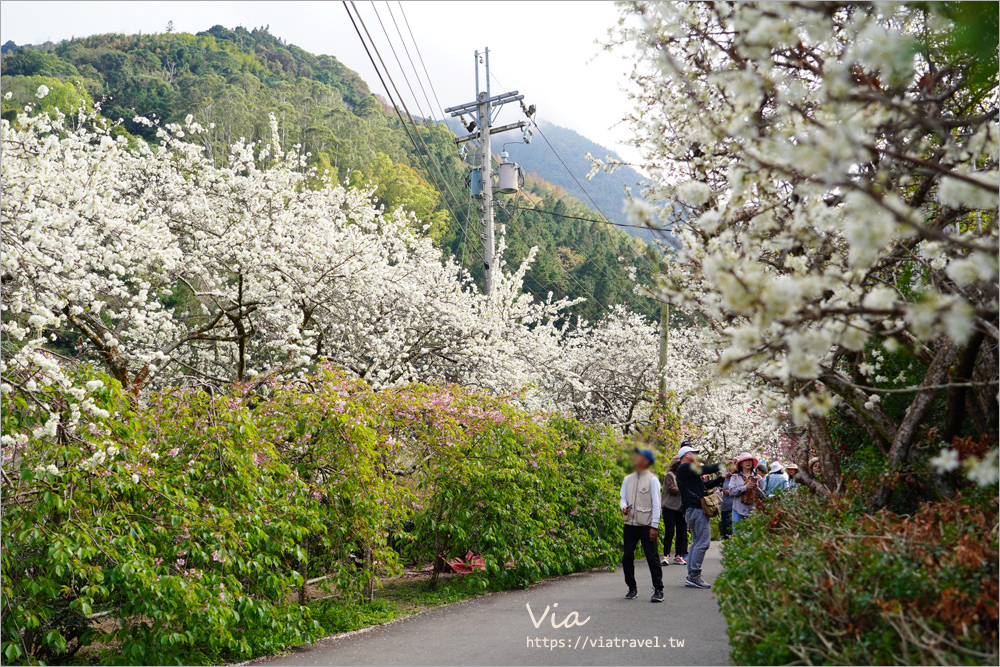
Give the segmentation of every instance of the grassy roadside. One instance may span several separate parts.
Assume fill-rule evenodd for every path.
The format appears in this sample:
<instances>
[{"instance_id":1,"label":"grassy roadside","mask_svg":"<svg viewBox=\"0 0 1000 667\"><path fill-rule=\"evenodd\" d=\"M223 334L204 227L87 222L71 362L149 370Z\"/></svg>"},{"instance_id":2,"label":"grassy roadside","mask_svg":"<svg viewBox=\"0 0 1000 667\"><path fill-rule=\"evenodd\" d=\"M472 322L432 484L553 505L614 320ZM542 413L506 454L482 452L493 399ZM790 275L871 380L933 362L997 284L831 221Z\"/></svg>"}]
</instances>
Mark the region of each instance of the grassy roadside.
<instances>
[{"instance_id":1,"label":"grassy roadside","mask_svg":"<svg viewBox=\"0 0 1000 667\"><path fill-rule=\"evenodd\" d=\"M307 603L312 619L320 624L319 635L323 637L354 631L400 619L427 610L472 598L489 592L483 585L481 578L474 575L441 574L436 587L430 588L430 573L410 573L402 577L389 579L376 591L370 601L329 596L327 592L314 586L309 586ZM88 665L105 664L123 664L119 641L91 643L74 655L73 659L62 664ZM226 664L238 657L221 652L205 653L196 645L185 659L185 664ZM238 664L255 664L292 647L285 646L277 652L257 649L249 660ZM94 626L100 631L111 632L118 628L119 622L112 618L106 618Z\"/></svg>"},{"instance_id":2,"label":"grassy roadside","mask_svg":"<svg viewBox=\"0 0 1000 667\"><path fill-rule=\"evenodd\" d=\"M309 603L312 618L320 623L326 635L349 632L388 622L437 607L472 598L485 593L478 577L466 575L448 575L440 577L436 587L431 588L427 577L410 577L389 581L375 592L372 600L363 602L334 598L315 600Z\"/></svg>"}]
</instances>

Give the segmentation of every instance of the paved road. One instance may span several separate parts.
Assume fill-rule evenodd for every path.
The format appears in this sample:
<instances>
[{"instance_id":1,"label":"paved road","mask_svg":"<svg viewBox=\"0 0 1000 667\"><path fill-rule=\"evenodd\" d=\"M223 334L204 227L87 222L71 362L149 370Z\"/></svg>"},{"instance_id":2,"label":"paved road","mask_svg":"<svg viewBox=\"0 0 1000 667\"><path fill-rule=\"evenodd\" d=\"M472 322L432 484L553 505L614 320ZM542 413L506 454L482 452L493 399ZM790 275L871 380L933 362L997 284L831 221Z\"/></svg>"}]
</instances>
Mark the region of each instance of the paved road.
<instances>
[{"instance_id":1,"label":"paved road","mask_svg":"<svg viewBox=\"0 0 1000 667\"><path fill-rule=\"evenodd\" d=\"M326 639L263 664L273 665L728 665L728 647L725 624L711 590L684 588L685 566L674 565L664 568L665 603L650 604L651 586L646 562L636 560L640 597L632 602L622 599L626 589L621 572L595 571L542 582L526 590L498 593L424 612L359 634ZM718 543L713 543L705 562L703 575L711 582L721 570ZM580 621L590 618L582 627L552 629L551 616L560 624L575 610ZM541 622L536 630L525 604ZM550 613L542 620L547 605Z\"/></svg>"}]
</instances>

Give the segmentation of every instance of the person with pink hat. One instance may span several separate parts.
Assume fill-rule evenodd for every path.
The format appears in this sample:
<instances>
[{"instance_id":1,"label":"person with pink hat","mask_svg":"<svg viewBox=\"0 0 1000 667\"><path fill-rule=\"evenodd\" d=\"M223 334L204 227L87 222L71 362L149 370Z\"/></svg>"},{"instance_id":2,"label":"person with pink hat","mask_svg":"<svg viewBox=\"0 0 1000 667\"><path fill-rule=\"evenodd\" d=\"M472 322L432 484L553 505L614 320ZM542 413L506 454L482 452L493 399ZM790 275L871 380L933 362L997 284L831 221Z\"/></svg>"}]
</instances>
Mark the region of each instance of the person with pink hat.
<instances>
[{"instance_id":1,"label":"person with pink hat","mask_svg":"<svg viewBox=\"0 0 1000 667\"><path fill-rule=\"evenodd\" d=\"M728 489L733 499L733 533L737 533L737 524L754 510L757 501L763 493L762 479L754 472L759 460L746 451L737 457L736 463L737 471L730 481Z\"/></svg>"}]
</instances>

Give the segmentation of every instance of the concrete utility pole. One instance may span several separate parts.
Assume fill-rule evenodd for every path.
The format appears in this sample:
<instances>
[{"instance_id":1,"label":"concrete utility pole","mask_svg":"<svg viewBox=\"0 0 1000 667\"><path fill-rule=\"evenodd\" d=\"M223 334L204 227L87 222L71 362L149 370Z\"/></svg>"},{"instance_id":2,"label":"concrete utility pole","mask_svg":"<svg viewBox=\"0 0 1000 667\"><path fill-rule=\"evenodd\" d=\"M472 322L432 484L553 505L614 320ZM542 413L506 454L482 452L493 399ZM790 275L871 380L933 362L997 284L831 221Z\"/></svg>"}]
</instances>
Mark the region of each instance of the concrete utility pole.
<instances>
[{"instance_id":1,"label":"concrete utility pole","mask_svg":"<svg viewBox=\"0 0 1000 667\"><path fill-rule=\"evenodd\" d=\"M523 128L528 124L524 121L497 127L492 126L493 109L497 109L506 103L522 100L524 96L513 91L494 96L490 95L489 48L481 54L477 49L475 56L476 101L445 109L453 117L459 117L469 134L455 138L455 144L477 140L480 144L480 161L478 181L474 174L471 180L474 196L480 199L480 216L483 226L481 237L483 243L484 277L484 293L491 294L495 269L495 245L493 199L493 180L491 142L491 135L510 130ZM480 90L479 72L481 63L485 65L485 90ZM474 114L474 120L466 125L465 113Z\"/></svg>"},{"instance_id":2,"label":"concrete utility pole","mask_svg":"<svg viewBox=\"0 0 1000 667\"><path fill-rule=\"evenodd\" d=\"M659 360L658 367L659 375L658 390L660 407L665 409L667 406L667 383L666 374L668 359L668 337L669 315L669 304L665 302L661 306L659 333Z\"/></svg>"},{"instance_id":3,"label":"concrete utility pole","mask_svg":"<svg viewBox=\"0 0 1000 667\"><path fill-rule=\"evenodd\" d=\"M658 365L659 379L658 385L659 401L660 408L667 408L667 383L666 374L668 362L669 322L670 307L668 302L664 301L661 305L660 314L659 339L659 361ZM659 273L661 276L666 274L666 264L662 259L659 263Z\"/></svg>"},{"instance_id":4,"label":"concrete utility pole","mask_svg":"<svg viewBox=\"0 0 1000 667\"><path fill-rule=\"evenodd\" d=\"M487 100L489 96L489 80L488 48L486 51L487 91L478 93L479 102L478 115L481 120L480 127L482 189L482 200L480 205L481 217L483 227L484 290L486 294L491 294L495 264L495 248L494 227L492 161L490 130L490 104Z\"/></svg>"}]
</instances>

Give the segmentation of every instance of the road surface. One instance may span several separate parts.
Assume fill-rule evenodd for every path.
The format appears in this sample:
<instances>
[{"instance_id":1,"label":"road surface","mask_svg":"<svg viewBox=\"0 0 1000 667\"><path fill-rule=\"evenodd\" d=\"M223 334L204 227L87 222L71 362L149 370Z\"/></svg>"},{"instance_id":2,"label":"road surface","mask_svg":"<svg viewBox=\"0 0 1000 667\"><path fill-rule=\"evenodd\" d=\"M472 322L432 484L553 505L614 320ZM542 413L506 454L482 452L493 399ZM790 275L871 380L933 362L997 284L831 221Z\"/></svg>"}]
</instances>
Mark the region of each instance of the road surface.
<instances>
[{"instance_id":1,"label":"road surface","mask_svg":"<svg viewBox=\"0 0 1000 667\"><path fill-rule=\"evenodd\" d=\"M359 633L329 638L257 664L277 665L727 665L729 652L725 625L712 591L684 587L685 566L675 564L664 568L665 602L650 604L651 585L645 560L635 561L640 598L627 602L623 597L626 589L621 572L596 571L544 581L526 590L502 592L434 609ZM704 564L703 575L710 583L721 572L718 543L713 542ZM552 628L553 616L557 625L573 621L574 611L582 626Z\"/></svg>"}]
</instances>

